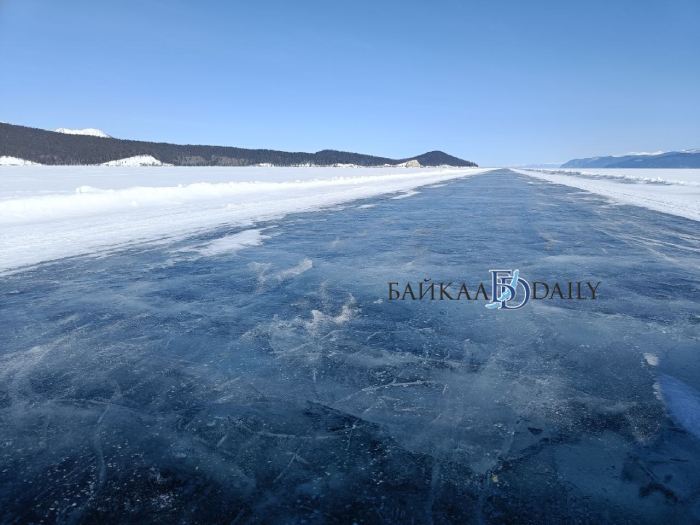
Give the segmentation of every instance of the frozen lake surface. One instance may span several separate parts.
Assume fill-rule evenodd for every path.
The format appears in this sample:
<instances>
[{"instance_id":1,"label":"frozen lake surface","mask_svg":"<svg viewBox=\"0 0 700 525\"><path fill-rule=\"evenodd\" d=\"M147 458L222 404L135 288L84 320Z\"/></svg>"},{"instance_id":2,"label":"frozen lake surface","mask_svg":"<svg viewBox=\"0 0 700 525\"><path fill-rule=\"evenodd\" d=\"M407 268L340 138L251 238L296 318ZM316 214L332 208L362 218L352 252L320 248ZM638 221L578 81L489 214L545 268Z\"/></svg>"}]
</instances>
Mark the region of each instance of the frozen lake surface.
<instances>
[{"instance_id":1,"label":"frozen lake surface","mask_svg":"<svg viewBox=\"0 0 700 525\"><path fill-rule=\"evenodd\" d=\"M1 168L0 181L0 273L51 260L98 252L141 243L176 239L221 226L244 225L280 217L290 213L319 209L358 199L399 191L408 192L419 186L486 172L485 168L440 168L426 169L382 168L220 168L162 167L128 168L96 166L22 166Z\"/></svg>"},{"instance_id":2,"label":"frozen lake surface","mask_svg":"<svg viewBox=\"0 0 700 525\"><path fill-rule=\"evenodd\" d=\"M700 169L560 169L527 169L514 171L536 177L557 184L567 185L598 194L617 202L638 206L695 220L700 222Z\"/></svg>"},{"instance_id":3,"label":"frozen lake surface","mask_svg":"<svg viewBox=\"0 0 700 525\"><path fill-rule=\"evenodd\" d=\"M502 170L419 188L402 186L393 195L373 196L326 209L238 226L220 226L187 236L91 256L68 258L3 276L0 283L0 503L3 522L124 522L311 523L546 523L691 523L700 521L700 307L698 222L610 201L581 190ZM528 280L602 280L597 301L534 301L517 311L491 311L472 301L387 301L387 281L489 281L489 268L517 268Z\"/></svg>"}]
</instances>

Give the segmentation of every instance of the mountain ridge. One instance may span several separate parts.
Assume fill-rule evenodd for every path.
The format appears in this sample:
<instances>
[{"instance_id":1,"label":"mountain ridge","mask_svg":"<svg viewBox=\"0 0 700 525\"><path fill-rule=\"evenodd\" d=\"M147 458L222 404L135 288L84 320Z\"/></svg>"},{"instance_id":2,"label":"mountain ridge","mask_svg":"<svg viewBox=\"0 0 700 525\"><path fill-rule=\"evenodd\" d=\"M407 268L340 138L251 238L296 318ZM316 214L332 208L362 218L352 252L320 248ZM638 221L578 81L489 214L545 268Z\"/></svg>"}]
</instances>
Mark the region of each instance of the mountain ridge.
<instances>
[{"instance_id":1,"label":"mountain ridge","mask_svg":"<svg viewBox=\"0 0 700 525\"><path fill-rule=\"evenodd\" d=\"M142 155L150 155L161 162L178 166L246 166L262 164L280 166L311 165L315 166L356 165L364 167L394 165L415 160L422 166L434 166L477 167L476 163L455 157L441 151L432 151L404 159L395 159L358 153L327 149L314 153L281 151L268 149L252 149L224 146L176 144L58 133L52 131L0 122L0 156L15 157L42 164L57 165L94 165Z\"/></svg>"},{"instance_id":2,"label":"mountain ridge","mask_svg":"<svg viewBox=\"0 0 700 525\"><path fill-rule=\"evenodd\" d=\"M700 150L685 150L683 151L674 151L646 154L631 154L619 156L603 156L573 159L559 166L563 168L680 168L700 168Z\"/></svg>"}]
</instances>

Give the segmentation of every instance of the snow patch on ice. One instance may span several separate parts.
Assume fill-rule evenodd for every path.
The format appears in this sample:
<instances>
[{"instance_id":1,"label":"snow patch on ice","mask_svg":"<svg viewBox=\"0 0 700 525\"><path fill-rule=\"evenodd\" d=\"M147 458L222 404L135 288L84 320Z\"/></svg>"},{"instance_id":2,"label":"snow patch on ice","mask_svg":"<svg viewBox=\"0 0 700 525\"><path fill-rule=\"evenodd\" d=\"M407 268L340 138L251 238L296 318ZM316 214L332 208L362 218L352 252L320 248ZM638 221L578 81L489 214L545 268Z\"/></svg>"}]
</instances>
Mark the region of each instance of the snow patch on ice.
<instances>
[{"instance_id":1,"label":"snow patch on ice","mask_svg":"<svg viewBox=\"0 0 700 525\"><path fill-rule=\"evenodd\" d=\"M248 266L257 273L257 277L258 283L262 286L269 282L272 282L276 284L293 278L304 273L313 268L313 261L308 258L304 258L297 264L291 267L271 273L268 273L272 267L272 265L268 263L252 263Z\"/></svg>"},{"instance_id":2,"label":"snow patch on ice","mask_svg":"<svg viewBox=\"0 0 700 525\"><path fill-rule=\"evenodd\" d=\"M659 357L651 353L644 353L643 356L644 360L648 365L656 367L659 363Z\"/></svg>"},{"instance_id":3,"label":"snow patch on ice","mask_svg":"<svg viewBox=\"0 0 700 525\"><path fill-rule=\"evenodd\" d=\"M350 321L354 316L356 312L356 299L350 294L348 301L342 306L340 313L334 316L315 309L311 311L312 319L306 322L307 329L311 332L315 332L325 325L343 325Z\"/></svg>"},{"instance_id":4,"label":"snow patch on ice","mask_svg":"<svg viewBox=\"0 0 700 525\"><path fill-rule=\"evenodd\" d=\"M313 267L313 263L311 259L305 257L300 263L290 268L281 271L274 274L273 278L278 281L283 281L292 278L301 274L309 270Z\"/></svg>"},{"instance_id":5,"label":"snow patch on ice","mask_svg":"<svg viewBox=\"0 0 700 525\"><path fill-rule=\"evenodd\" d=\"M214 256L224 254L234 253L248 247L257 246L261 245L266 236L262 235L261 230L257 229L251 229L216 239L206 244L194 248L198 253L204 256Z\"/></svg>"},{"instance_id":6,"label":"snow patch on ice","mask_svg":"<svg viewBox=\"0 0 700 525\"><path fill-rule=\"evenodd\" d=\"M414 195L416 195L420 192L410 190L406 192L396 196L392 197L393 200L398 200L410 197Z\"/></svg>"}]
</instances>

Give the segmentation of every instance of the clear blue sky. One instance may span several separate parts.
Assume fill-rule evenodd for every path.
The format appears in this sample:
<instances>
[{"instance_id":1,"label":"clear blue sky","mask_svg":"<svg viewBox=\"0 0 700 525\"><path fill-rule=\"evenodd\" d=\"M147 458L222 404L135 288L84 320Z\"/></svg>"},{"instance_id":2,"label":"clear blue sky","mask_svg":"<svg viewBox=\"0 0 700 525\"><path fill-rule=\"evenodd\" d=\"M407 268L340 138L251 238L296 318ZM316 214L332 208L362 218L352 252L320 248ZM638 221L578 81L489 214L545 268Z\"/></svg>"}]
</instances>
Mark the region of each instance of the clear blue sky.
<instances>
[{"instance_id":1,"label":"clear blue sky","mask_svg":"<svg viewBox=\"0 0 700 525\"><path fill-rule=\"evenodd\" d=\"M557 161L598 154L700 147L700 2L696 0L474 1L309 1L47 0L0 0L0 121L39 127L99 127L116 137L308 151L331 148L402 157L437 148L488 166Z\"/></svg>"}]
</instances>

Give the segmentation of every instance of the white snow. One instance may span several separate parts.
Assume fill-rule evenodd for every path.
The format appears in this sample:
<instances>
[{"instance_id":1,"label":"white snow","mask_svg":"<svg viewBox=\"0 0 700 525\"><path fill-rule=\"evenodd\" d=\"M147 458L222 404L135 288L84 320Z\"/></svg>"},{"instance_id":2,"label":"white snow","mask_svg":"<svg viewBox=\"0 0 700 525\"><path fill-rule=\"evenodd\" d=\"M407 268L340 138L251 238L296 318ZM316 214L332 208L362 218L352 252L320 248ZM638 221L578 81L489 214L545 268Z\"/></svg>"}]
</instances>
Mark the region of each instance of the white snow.
<instances>
[{"instance_id":1,"label":"white snow","mask_svg":"<svg viewBox=\"0 0 700 525\"><path fill-rule=\"evenodd\" d=\"M598 194L617 202L643 207L653 210L700 221L700 169L572 169L549 170L515 169L514 171L558 184L562 184Z\"/></svg>"},{"instance_id":2,"label":"white snow","mask_svg":"<svg viewBox=\"0 0 700 525\"><path fill-rule=\"evenodd\" d=\"M569 174L609 178L616 179L625 179L625 182L657 183L662 182L675 184L700 186L700 169L671 169L649 168L642 169L616 168L594 168L590 169L586 168L560 168L551 170L544 170L542 171L553 173L563 172Z\"/></svg>"},{"instance_id":3,"label":"white snow","mask_svg":"<svg viewBox=\"0 0 700 525\"><path fill-rule=\"evenodd\" d=\"M90 254L135 243L180 238L220 226L251 226L257 221L278 218L289 213L309 211L350 201L411 190L443 181L488 172L488 168L416 169L404 168L292 168L220 167L134 168L55 166L37 166L32 168L4 168L0 183L0 272L69 256ZM229 240L235 244L243 239ZM213 251L224 247L214 245Z\"/></svg>"},{"instance_id":4,"label":"white snow","mask_svg":"<svg viewBox=\"0 0 700 525\"><path fill-rule=\"evenodd\" d=\"M93 128L76 129L64 128L58 128L53 131L60 133L74 135L82 135L98 137L105 138L112 138L103 131L99 129Z\"/></svg>"},{"instance_id":5,"label":"white snow","mask_svg":"<svg viewBox=\"0 0 700 525\"><path fill-rule=\"evenodd\" d=\"M400 194L391 198L394 200L398 200L410 197L419 193L419 192L412 190L408 191Z\"/></svg>"},{"instance_id":6,"label":"white snow","mask_svg":"<svg viewBox=\"0 0 700 525\"><path fill-rule=\"evenodd\" d=\"M171 166L168 164L164 163L150 155L139 155L121 159L115 160L103 163L102 166L121 167L128 167L151 166Z\"/></svg>"},{"instance_id":7,"label":"white snow","mask_svg":"<svg viewBox=\"0 0 700 525\"><path fill-rule=\"evenodd\" d=\"M649 365L655 367L659 365L659 358L655 354L649 353L644 353L643 356L645 362Z\"/></svg>"},{"instance_id":8,"label":"white snow","mask_svg":"<svg viewBox=\"0 0 700 525\"><path fill-rule=\"evenodd\" d=\"M657 156L666 153L666 151L660 150L652 152L630 152L626 154L620 155L614 155L614 157L635 156Z\"/></svg>"},{"instance_id":9,"label":"white snow","mask_svg":"<svg viewBox=\"0 0 700 525\"><path fill-rule=\"evenodd\" d=\"M206 244L195 247L194 250L204 256L211 256L234 253L247 247L256 246L261 245L266 236L263 235L259 229L251 229L216 239Z\"/></svg>"},{"instance_id":10,"label":"white snow","mask_svg":"<svg viewBox=\"0 0 700 525\"><path fill-rule=\"evenodd\" d=\"M657 156L662 155L668 153L673 153L677 152L684 153L696 153L700 151L700 150L696 149L685 149L683 150L666 150L648 151L630 152L621 154L609 155L611 157L616 158L630 156ZM591 157L594 158L603 158L604 156Z\"/></svg>"},{"instance_id":11,"label":"white snow","mask_svg":"<svg viewBox=\"0 0 700 525\"><path fill-rule=\"evenodd\" d=\"M415 159L413 159L402 163L398 163L394 166L399 167L418 168L422 167L419 161Z\"/></svg>"},{"instance_id":12,"label":"white snow","mask_svg":"<svg viewBox=\"0 0 700 525\"><path fill-rule=\"evenodd\" d=\"M309 270L313 267L313 263L311 259L305 258L294 266L278 272L273 275L272 278L281 282L283 281L299 275Z\"/></svg>"},{"instance_id":13,"label":"white snow","mask_svg":"<svg viewBox=\"0 0 700 525\"><path fill-rule=\"evenodd\" d=\"M10 156L0 156L0 166L35 166L40 164L38 163L19 158Z\"/></svg>"}]
</instances>

